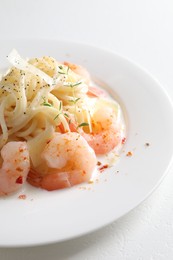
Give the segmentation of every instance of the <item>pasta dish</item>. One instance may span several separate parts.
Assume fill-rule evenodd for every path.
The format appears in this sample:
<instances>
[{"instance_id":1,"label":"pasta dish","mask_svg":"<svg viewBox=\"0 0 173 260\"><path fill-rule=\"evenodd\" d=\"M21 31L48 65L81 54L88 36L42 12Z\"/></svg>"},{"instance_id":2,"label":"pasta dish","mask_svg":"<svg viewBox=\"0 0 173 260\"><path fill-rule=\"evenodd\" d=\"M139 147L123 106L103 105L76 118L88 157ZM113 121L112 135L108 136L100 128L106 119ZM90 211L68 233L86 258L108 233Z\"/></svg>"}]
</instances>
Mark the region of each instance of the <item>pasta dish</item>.
<instances>
[{"instance_id":1,"label":"pasta dish","mask_svg":"<svg viewBox=\"0 0 173 260\"><path fill-rule=\"evenodd\" d=\"M0 86L0 148L1 152L0 161L1 166L0 171L0 195L4 195L16 191L21 188L26 181L32 185L50 191L73 186L80 183L89 181L96 166L97 162L97 155L102 154L107 154L119 145L123 143L124 137L124 126L121 119L121 109L118 103L109 97L107 93L92 82L90 75L86 69L79 65L73 64L69 62L59 62L53 57L45 56L40 58L26 59L21 58L17 51L13 50L7 57L11 65L8 71L1 77Z\"/></svg>"}]
</instances>

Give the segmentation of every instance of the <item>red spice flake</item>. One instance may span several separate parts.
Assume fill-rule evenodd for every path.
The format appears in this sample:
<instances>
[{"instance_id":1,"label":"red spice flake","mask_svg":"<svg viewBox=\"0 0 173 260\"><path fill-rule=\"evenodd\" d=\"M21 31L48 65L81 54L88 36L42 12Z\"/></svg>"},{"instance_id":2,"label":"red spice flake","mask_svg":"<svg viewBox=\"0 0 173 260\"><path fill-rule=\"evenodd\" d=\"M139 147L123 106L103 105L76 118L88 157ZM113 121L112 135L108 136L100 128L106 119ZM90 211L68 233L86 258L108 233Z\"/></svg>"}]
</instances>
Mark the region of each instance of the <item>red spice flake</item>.
<instances>
[{"instance_id":1,"label":"red spice flake","mask_svg":"<svg viewBox=\"0 0 173 260\"><path fill-rule=\"evenodd\" d=\"M20 147L19 152L23 152L24 150L25 149L21 148Z\"/></svg>"},{"instance_id":2,"label":"red spice flake","mask_svg":"<svg viewBox=\"0 0 173 260\"><path fill-rule=\"evenodd\" d=\"M21 172L23 171L24 170L19 167L17 167L16 170L20 172Z\"/></svg>"},{"instance_id":3,"label":"red spice flake","mask_svg":"<svg viewBox=\"0 0 173 260\"><path fill-rule=\"evenodd\" d=\"M20 199L25 200L26 199L26 195L24 194L22 194L17 197Z\"/></svg>"},{"instance_id":4,"label":"red spice flake","mask_svg":"<svg viewBox=\"0 0 173 260\"><path fill-rule=\"evenodd\" d=\"M97 165L100 166L101 164L100 160L99 162L98 160Z\"/></svg>"},{"instance_id":5,"label":"red spice flake","mask_svg":"<svg viewBox=\"0 0 173 260\"><path fill-rule=\"evenodd\" d=\"M16 179L16 183L18 184L22 184L23 182L23 178L24 177L20 176Z\"/></svg>"},{"instance_id":6,"label":"red spice flake","mask_svg":"<svg viewBox=\"0 0 173 260\"><path fill-rule=\"evenodd\" d=\"M83 176L86 175L86 171L83 170L82 173Z\"/></svg>"},{"instance_id":7,"label":"red spice flake","mask_svg":"<svg viewBox=\"0 0 173 260\"><path fill-rule=\"evenodd\" d=\"M123 144L125 144L126 140L126 138L124 137L121 142Z\"/></svg>"},{"instance_id":8,"label":"red spice flake","mask_svg":"<svg viewBox=\"0 0 173 260\"><path fill-rule=\"evenodd\" d=\"M45 143L49 144L51 140L49 140Z\"/></svg>"},{"instance_id":9,"label":"red spice flake","mask_svg":"<svg viewBox=\"0 0 173 260\"><path fill-rule=\"evenodd\" d=\"M68 152L72 151L72 149L67 149L66 152Z\"/></svg>"},{"instance_id":10,"label":"red spice flake","mask_svg":"<svg viewBox=\"0 0 173 260\"><path fill-rule=\"evenodd\" d=\"M126 156L130 157L131 156L134 154L130 151L128 152L127 152Z\"/></svg>"},{"instance_id":11,"label":"red spice flake","mask_svg":"<svg viewBox=\"0 0 173 260\"><path fill-rule=\"evenodd\" d=\"M102 166L98 169L101 171L102 171L107 168L108 168L108 164L106 164Z\"/></svg>"}]
</instances>

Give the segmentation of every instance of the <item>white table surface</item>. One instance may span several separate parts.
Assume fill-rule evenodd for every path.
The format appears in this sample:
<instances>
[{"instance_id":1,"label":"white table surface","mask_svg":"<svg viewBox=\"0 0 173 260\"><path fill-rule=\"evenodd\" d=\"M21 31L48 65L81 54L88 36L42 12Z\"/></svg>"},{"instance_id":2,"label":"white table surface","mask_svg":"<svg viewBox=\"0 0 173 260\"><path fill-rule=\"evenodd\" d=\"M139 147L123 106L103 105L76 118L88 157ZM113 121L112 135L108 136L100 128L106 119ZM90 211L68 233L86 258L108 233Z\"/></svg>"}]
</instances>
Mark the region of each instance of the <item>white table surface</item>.
<instances>
[{"instance_id":1,"label":"white table surface","mask_svg":"<svg viewBox=\"0 0 173 260\"><path fill-rule=\"evenodd\" d=\"M173 99L173 0L88 0L84 1L80 0L56 0L36 0L38 1L31 0L27 1L21 0L0 0L0 39L21 38L42 38L74 40L91 44L112 50L130 58L143 66L155 76L157 77ZM148 260L173 259L173 166L165 179L155 192L144 202L138 207L122 218L103 229L88 235L73 240L46 246L27 248L0 248L0 260L16 260L23 259L27 260L31 259L44 260L64 259L85 260L101 259L112 260L116 259L121 260Z\"/></svg>"}]
</instances>

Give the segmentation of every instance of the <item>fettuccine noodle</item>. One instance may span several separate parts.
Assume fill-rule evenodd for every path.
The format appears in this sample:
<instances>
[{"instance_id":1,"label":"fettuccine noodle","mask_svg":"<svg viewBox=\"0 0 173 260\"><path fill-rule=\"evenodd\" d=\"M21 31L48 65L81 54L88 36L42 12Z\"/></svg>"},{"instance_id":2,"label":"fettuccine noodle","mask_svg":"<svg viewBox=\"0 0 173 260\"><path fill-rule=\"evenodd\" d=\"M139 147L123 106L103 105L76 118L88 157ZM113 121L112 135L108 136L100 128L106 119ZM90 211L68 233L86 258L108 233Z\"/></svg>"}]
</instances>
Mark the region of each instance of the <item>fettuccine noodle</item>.
<instances>
[{"instance_id":1,"label":"fettuccine noodle","mask_svg":"<svg viewBox=\"0 0 173 260\"><path fill-rule=\"evenodd\" d=\"M58 62L53 57L45 57L38 59L37 58L26 61L20 57L16 50L13 50L8 56L9 61L13 66L3 78L0 83L0 123L1 127L0 144L0 148L2 148L4 144L11 140L24 140L28 141L33 161L39 164L38 160L33 158L32 153L35 147L39 147L39 141L41 137L42 143L47 140L47 137L52 135L54 131L58 131L57 125L62 124L65 132L69 131L68 117L67 113L63 113L63 107L62 102L68 106L70 110L78 114L78 120L79 124L84 121L89 124L91 130L90 116L88 108L82 103L88 90L88 86L82 78L71 70L68 66ZM74 104L77 99L78 101L78 105Z\"/></svg>"}]
</instances>

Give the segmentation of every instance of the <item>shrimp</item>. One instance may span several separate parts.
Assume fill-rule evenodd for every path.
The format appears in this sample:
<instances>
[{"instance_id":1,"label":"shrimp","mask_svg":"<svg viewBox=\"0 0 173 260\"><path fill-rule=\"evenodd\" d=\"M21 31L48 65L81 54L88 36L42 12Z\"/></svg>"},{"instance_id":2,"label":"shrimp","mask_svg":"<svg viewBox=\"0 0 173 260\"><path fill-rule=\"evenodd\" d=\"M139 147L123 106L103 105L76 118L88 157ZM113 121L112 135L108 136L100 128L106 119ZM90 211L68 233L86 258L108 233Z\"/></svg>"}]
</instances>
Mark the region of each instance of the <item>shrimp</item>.
<instances>
[{"instance_id":1,"label":"shrimp","mask_svg":"<svg viewBox=\"0 0 173 260\"><path fill-rule=\"evenodd\" d=\"M88 90L87 95L93 97L91 96L96 97L101 97L99 96L106 97L109 95L104 90L95 86L91 86L90 83L91 85L91 78L89 72L83 67L79 65L74 64L69 62L64 62L64 65L68 66L71 70L83 78L85 82L88 86Z\"/></svg>"},{"instance_id":2,"label":"shrimp","mask_svg":"<svg viewBox=\"0 0 173 260\"><path fill-rule=\"evenodd\" d=\"M22 186L25 182L27 175L29 171L30 165L28 148L27 147L26 142L22 142L12 141L14 142L9 142L5 144L1 151L1 155L3 160L1 169L0 170L0 195L5 195L12 192L16 191L22 187Z\"/></svg>"},{"instance_id":3,"label":"shrimp","mask_svg":"<svg viewBox=\"0 0 173 260\"><path fill-rule=\"evenodd\" d=\"M98 87L94 86L88 86L88 90L87 95L91 97L108 97L108 95L105 90L102 89Z\"/></svg>"},{"instance_id":4,"label":"shrimp","mask_svg":"<svg viewBox=\"0 0 173 260\"><path fill-rule=\"evenodd\" d=\"M104 106L101 106L97 109L94 112L92 117L91 118L92 132L90 133L84 131L83 129L79 130L81 134L86 140L90 146L94 150L96 154L105 154L109 152L115 148L122 140L122 134L121 123L118 119L114 109L110 106L107 106L110 104L108 104Z\"/></svg>"},{"instance_id":5,"label":"shrimp","mask_svg":"<svg viewBox=\"0 0 173 260\"><path fill-rule=\"evenodd\" d=\"M90 105L89 111L90 115L90 129L89 124L81 128L80 123L81 112L74 117L67 111L68 114L69 128L71 132L77 132L83 136L90 146L95 152L97 154L104 154L108 153L121 143L124 136L124 132L122 119L120 115L121 111L119 105L115 101L104 99L101 95L98 97L94 97L93 103L89 101L92 100L92 97L88 97L87 101ZM65 131L62 124L57 127L59 127L61 133L65 133ZM87 122L87 118L84 118L84 122Z\"/></svg>"},{"instance_id":6,"label":"shrimp","mask_svg":"<svg viewBox=\"0 0 173 260\"><path fill-rule=\"evenodd\" d=\"M42 153L41 156L43 160L44 170L34 169L29 172L28 177L28 181L31 185L45 189L49 191L70 187L74 185L89 181L94 170L96 166L96 156L94 152L83 137L79 133L73 132L69 132L62 134L56 133L49 143L47 144Z\"/></svg>"},{"instance_id":7,"label":"shrimp","mask_svg":"<svg viewBox=\"0 0 173 260\"><path fill-rule=\"evenodd\" d=\"M91 80L89 72L83 67L79 65L74 64L69 62L64 62L64 65L68 66L71 70L80 76L81 76L82 80L83 78L85 82L87 84L89 84Z\"/></svg>"}]
</instances>

